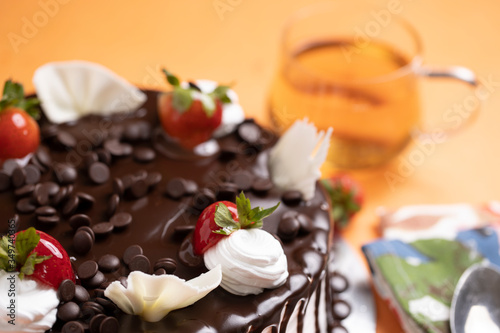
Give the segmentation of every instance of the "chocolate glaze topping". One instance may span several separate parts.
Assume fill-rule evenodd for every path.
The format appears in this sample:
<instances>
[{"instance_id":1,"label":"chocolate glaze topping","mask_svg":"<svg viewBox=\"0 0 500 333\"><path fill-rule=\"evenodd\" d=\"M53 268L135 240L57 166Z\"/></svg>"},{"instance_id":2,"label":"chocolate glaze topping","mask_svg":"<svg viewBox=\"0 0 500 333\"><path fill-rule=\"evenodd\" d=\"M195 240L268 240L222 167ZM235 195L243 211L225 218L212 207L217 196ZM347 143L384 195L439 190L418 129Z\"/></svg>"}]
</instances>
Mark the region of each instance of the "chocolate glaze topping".
<instances>
[{"instance_id":1,"label":"chocolate glaze topping","mask_svg":"<svg viewBox=\"0 0 500 333\"><path fill-rule=\"evenodd\" d=\"M123 281L132 268L161 273L169 271L186 280L191 279L206 271L202 258L193 254L191 240L193 228L200 212L217 198L234 199L236 190L244 189L253 206L269 207L281 200L293 201L293 205L282 204L277 211L264 221L264 229L282 239L290 275L284 286L251 296L235 296L219 287L191 306L170 313L158 323L145 323L137 316L126 315L113 307L107 314L117 317L121 332L259 332L269 327L274 332L284 332L297 303L304 308L311 294L316 292L318 299L324 290L320 288L321 282L327 278L326 269L332 233L325 195L319 185L313 199L307 202L278 190L267 179L266 152L277 139L250 120L232 134L217 140L221 148L218 154L203 158L186 160L169 158L158 149L157 136L163 135L157 117L156 103L157 92L147 91L148 100L142 108L130 115L87 116L73 123L54 125L44 119L40 121L43 137L43 144L29 163L42 173L31 170L17 170L11 176L0 170L0 215L4 220L0 225L0 233L7 233L8 219L18 216L18 231L34 226L57 238L73 259L76 272L82 271L93 276L76 282L91 291L93 301L64 303L62 316L71 321L78 319L87 327L97 325L115 327L117 323L108 317L85 316L89 309L107 311L103 304L110 306L98 288L116 280ZM139 245L143 252L123 262L124 254L131 245ZM93 272L79 267L85 262L93 269L106 264L109 268ZM302 326L303 314L299 313L299 327L306 333L320 330ZM339 323L329 313L328 332ZM61 331L65 322L59 320L53 329ZM103 264L102 258L107 255L114 261ZM119 268L114 258L121 258ZM69 326L81 326L73 321Z\"/></svg>"}]
</instances>

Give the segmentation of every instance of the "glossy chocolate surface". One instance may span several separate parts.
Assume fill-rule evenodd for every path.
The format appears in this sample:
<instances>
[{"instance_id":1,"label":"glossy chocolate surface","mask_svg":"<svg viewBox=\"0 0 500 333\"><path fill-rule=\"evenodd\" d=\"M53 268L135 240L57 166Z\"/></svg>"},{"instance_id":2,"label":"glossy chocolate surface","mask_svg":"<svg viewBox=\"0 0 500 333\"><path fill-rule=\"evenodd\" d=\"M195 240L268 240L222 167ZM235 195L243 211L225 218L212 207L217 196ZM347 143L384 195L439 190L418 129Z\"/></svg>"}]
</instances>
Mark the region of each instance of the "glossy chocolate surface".
<instances>
[{"instance_id":1,"label":"glossy chocolate surface","mask_svg":"<svg viewBox=\"0 0 500 333\"><path fill-rule=\"evenodd\" d=\"M91 207L80 207L75 211L63 215L64 202L58 206L56 215L60 217L60 222L41 226L34 212L22 213L15 208L19 199L14 194L14 187L0 193L0 215L4 220L0 225L0 233L6 233L9 218L19 214L19 230L35 226L55 237L74 259L75 268L87 260L98 261L103 255L110 254L122 259L125 249L134 244L140 245L152 266L161 258L175 259L176 266L174 274L184 279L191 279L206 271L202 259L193 255L190 242L192 229L196 222L200 208L192 205L194 195L190 194L174 199L166 194L168 180L178 177L196 182L199 191L207 188L217 196L220 188L225 188L235 174L245 169L260 177L266 177L266 149L274 145L275 137L265 131L258 144L245 142L235 133L218 140L222 153L232 151L231 156L214 156L187 161L170 159L159 150L157 136L161 134L156 109L156 92L147 92L148 100L140 110L130 115L115 115L110 118L88 116L73 124L58 125L54 128L45 128L45 132L69 134L77 140L73 148L63 147L54 140L45 139L43 144L50 152L52 163L47 172L42 173L41 180L58 182L53 170L56 162L75 166L78 176L73 185L73 195L81 192L96 198ZM173 311L158 323L145 323L137 316L126 315L116 310L121 332L258 332L267 327L274 327L273 332L284 332L291 313L299 301L308 299L319 287L321 281L326 278L326 267L331 239L331 233L328 206L322 189L318 186L314 199L291 207L282 203L277 211L264 221L264 229L275 235L283 214L291 210L304 214L312 220L312 227L306 232L299 232L294 239L283 241L290 275L285 285L253 296L235 296L219 287L204 298L189 307ZM143 194L123 193L115 209L117 213L124 212L132 214L132 222L96 239L91 251L84 255L77 254L73 247L74 230L68 221L72 215L82 213L90 217L91 227L110 220L108 205L112 194L119 190L113 180L136 174L142 170L149 174L156 172L161 174L161 181ZM102 149L104 139L116 138L126 146L108 142L112 154L109 178L89 172L84 163L96 162L89 150L98 151L100 156L107 155ZM264 192L244 191L254 206L269 207L281 200L283 192L273 188ZM145 120L150 126L152 137L127 143L126 126L139 120ZM123 260L119 269L105 275L108 281L113 281L130 273ZM136 158L145 148L154 149L155 154L148 153L148 158ZM304 332L314 332L309 328L304 328ZM63 326L57 322L55 330ZM48 162L41 157L39 163ZM130 146L137 152L128 151ZM41 120L42 127L48 124ZM64 201L73 200L71 196ZM283 308L285 313L281 321Z\"/></svg>"}]
</instances>

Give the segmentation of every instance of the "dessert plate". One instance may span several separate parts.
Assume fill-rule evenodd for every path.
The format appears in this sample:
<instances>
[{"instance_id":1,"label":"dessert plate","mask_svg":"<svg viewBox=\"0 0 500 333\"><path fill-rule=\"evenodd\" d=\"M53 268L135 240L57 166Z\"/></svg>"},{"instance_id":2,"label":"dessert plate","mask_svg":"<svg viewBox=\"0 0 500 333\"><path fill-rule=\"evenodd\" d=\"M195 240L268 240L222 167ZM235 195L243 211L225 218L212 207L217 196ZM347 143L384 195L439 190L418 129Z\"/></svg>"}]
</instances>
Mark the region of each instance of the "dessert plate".
<instances>
[{"instance_id":1,"label":"dessert plate","mask_svg":"<svg viewBox=\"0 0 500 333\"><path fill-rule=\"evenodd\" d=\"M347 277L350 286L343 292L339 294L340 299L346 301L351 307L351 313L346 319L342 320L342 325L350 332L376 333L376 309L373 295L370 283L370 278L364 264L346 241L340 236L336 236L334 242L333 250L334 254L330 263L330 271L335 271Z\"/></svg>"}]
</instances>

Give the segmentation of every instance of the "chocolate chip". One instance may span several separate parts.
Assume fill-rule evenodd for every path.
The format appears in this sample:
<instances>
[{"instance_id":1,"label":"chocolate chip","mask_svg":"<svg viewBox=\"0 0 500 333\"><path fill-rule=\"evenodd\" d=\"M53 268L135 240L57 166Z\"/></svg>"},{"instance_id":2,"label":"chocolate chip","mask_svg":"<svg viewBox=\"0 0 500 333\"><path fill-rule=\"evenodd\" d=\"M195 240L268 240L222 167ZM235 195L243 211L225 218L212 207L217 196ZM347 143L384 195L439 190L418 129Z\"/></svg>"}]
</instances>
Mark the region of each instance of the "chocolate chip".
<instances>
[{"instance_id":1,"label":"chocolate chip","mask_svg":"<svg viewBox=\"0 0 500 333\"><path fill-rule=\"evenodd\" d=\"M44 173L48 171L48 167L43 166L38 160L37 156L36 154L32 156L30 160L30 164L34 166L42 173Z\"/></svg>"},{"instance_id":2,"label":"chocolate chip","mask_svg":"<svg viewBox=\"0 0 500 333\"><path fill-rule=\"evenodd\" d=\"M83 231L77 231L74 236L73 239L73 247L76 253L82 255L86 254L92 249L94 241L93 240L91 235L87 232L82 230Z\"/></svg>"},{"instance_id":3,"label":"chocolate chip","mask_svg":"<svg viewBox=\"0 0 500 333\"><path fill-rule=\"evenodd\" d=\"M154 187L161 182L162 178L162 175L158 172L149 172L145 180L146 182L146 183L150 189Z\"/></svg>"},{"instance_id":4,"label":"chocolate chip","mask_svg":"<svg viewBox=\"0 0 500 333\"><path fill-rule=\"evenodd\" d=\"M79 197L75 195L70 195L72 196L69 196L65 204L63 205L62 212L63 215L68 216L74 214L78 207L80 202Z\"/></svg>"},{"instance_id":5,"label":"chocolate chip","mask_svg":"<svg viewBox=\"0 0 500 333\"><path fill-rule=\"evenodd\" d=\"M107 209L106 213L108 217L114 215L118 207L120 202L120 198L118 194L114 193L116 194L112 194L108 201Z\"/></svg>"},{"instance_id":6,"label":"chocolate chip","mask_svg":"<svg viewBox=\"0 0 500 333\"><path fill-rule=\"evenodd\" d=\"M256 194L260 195L264 195L270 190L273 188L273 184L269 179L263 178L255 178L252 184L252 189Z\"/></svg>"},{"instance_id":7,"label":"chocolate chip","mask_svg":"<svg viewBox=\"0 0 500 333\"><path fill-rule=\"evenodd\" d=\"M298 206L301 202L303 198L302 194L300 191L294 190L291 190L284 192L282 196L282 200L286 205L291 207Z\"/></svg>"},{"instance_id":8,"label":"chocolate chip","mask_svg":"<svg viewBox=\"0 0 500 333\"><path fill-rule=\"evenodd\" d=\"M98 184L102 184L106 182L109 179L110 173L109 167L105 164L101 162L98 162L94 163L89 167L88 172L90 178L94 183Z\"/></svg>"},{"instance_id":9,"label":"chocolate chip","mask_svg":"<svg viewBox=\"0 0 500 333\"><path fill-rule=\"evenodd\" d=\"M203 188L199 190L199 192L194 195L192 202L192 206L200 212L211 204L215 202L216 201L216 197L214 192L207 188Z\"/></svg>"},{"instance_id":10,"label":"chocolate chip","mask_svg":"<svg viewBox=\"0 0 500 333\"><path fill-rule=\"evenodd\" d=\"M54 173L58 183L62 185L71 184L75 182L78 176L77 170L73 167L69 165L59 163L54 165Z\"/></svg>"},{"instance_id":11,"label":"chocolate chip","mask_svg":"<svg viewBox=\"0 0 500 333\"><path fill-rule=\"evenodd\" d=\"M218 188L217 195L217 200L220 201L228 201L235 202L238 190L237 186L233 183L224 183Z\"/></svg>"},{"instance_id":12,"label":"chocolate chip","mask_svg":"<svg viewBox=\"0 0 500 333\"><path fill-rule=\"evenodd\" d=\"M57 313L57 317L61 320L65 322L72 321L78 319L80 315L80 307L74 302L69 302L65 303L59 307Z\"/></svg>"},{"instance_id":13,"label":"chocolate chip","mask_svg":"<svg viewBox=\"0 0 500 333\"><path fill-rule=\"evenodd\" d=\"M333 303L333 315L335 319L342 320L348 317L351 311L351 309L350 305L346 302L342 300L335 300Z\"/></svg>"},{"instance_id":14,"label":"chocolate chip","mask_svg":"<svg viewBox=\"0 0 500 333\"><path fill-rule=\"evenodd\" d=\"M16 207L17 211L22 214L27 214L32 213L35 211L36 207L31 198L22 198L17 202Z\"/></svg>"},{"instance_id":15,"label":"chocolate chip","mask_svg":"<svg viewBox=\"0 0 500 333\"><path fill-rule=\"evenodd\" d=\"M24 169L20 167L16 167L13 171L11 177L11 181L14 188L18 188L24 185L26 180L26 173Z\"/></svg>"},{"instance_id":16,"label":"chocolate chip","mask_svg":"<svg viewBox=\"0 0 500 333\"><path fill-rule=\"evenodd\" d=\"M92 301L88 301L83 304L82 305L82 312L91 314L91 316L93 316L97 314L102 314L104 313L104 309L101 305L96 302Z\"/></svg>"},{"instance_id":17,"label":"chocolate chip","mask_svg":"<svg viewBox=\"0 0 500 333\"><path fill-rule=\"evenodd\" d=\"M98 271L98 263L93 260L88 260L80 264L80 265L77 269L77 273L80 279L84 280L88 280L95 276L95 275Z\"/></svg>"},{"instance_id":18,"label":"chocolate chip","mask_svg":"<svg viewBox=\"0 0 500 333\"><path fill-rule=\"evenodd\" d=\"M51 156L50 155L47 150L43 147L39 147L35 154L37 161L42 165L47 168L51 166L52 162Z\"/></svg>"},{"instance_id":19,"label":"chocolate chip","mask_svg":"<svg viewBox=\"0 0 500 333\"><path fill-rule=\"evenodd\" d=\"M300 227L299 222L296 217L285 217L280 220L277 233L279 237L280 237L282 241L287 242L292 241L298 235L299 229Z\"/></svg>"},{"instance_id":20,"label":"chocolate chip","mask_svg":"<svg viewBox=\"0 0 500 333\"><path fill-rule=\"evenodd\" d=\"M57 126L53 124L48 124L50 125L45 125L40 128L40 133L43 138L46 139L52 138L56 136L59 131Z\"/></svg>"},{"instance_id":21,"label":"chocolate chip","mask_svg":"<svg viewBox=\"0 0 500 333\"><path fill-rule=\"evenodd\" d=\"M192 180L186 179L186 191L185 195L191 195L195 194L198 190L198 186L197 183Z\"/></svg>"},{"instance_id":22,"label":"chocolate chip","mask_svg":"<svg viewBox=\"0 0 500 333\"><path fill-rule=\"evenodd\" d=\"M74 300L80 303L82 303L87 301L90 299L90 295L86 288L80 285L75 285L75 293Z\"/></svg>"},{"instance_id":23,"label":"chocolate chip","mask_svg":"<svg viewBox=\"0 0 500 333\"><path fill-rule=\"evenodd\" d=\"M154 275L163 275L167 274L166 270L162 268L159 268L154 271Z\"/></svg>"},{"instance_id":24,"label":"chocolate chip","mask_svg":"<svg viewBox=\"0 0 500 333\"><path fill-rule=\"evenodd\" d=\"M311 233L314 227L313 224L313 222L310 217L304 214L298 214L297 217L296 217L299 222L300 227L299 232L299 233L303 234L307 234Z\"/></svg>"},{"instance_id":25,"label":"chocolate chip","mask_svg":"<svg viewBox=\"0 0 500 333\"><path fill-rule=\"evenodd\" d=\"M114 215L110 218L110 223L112 223L115 228L123 228L129 225L132 221L132 215L126 212L122 212Z\"/></svg>"},{"instance_id":26,"label":"chocolate chip","mask_svg":"<svg viewBox=\"0 0 500 333\"><path fill-rule=\"evenodd\" d=\"M156 156L156 154L154 150L150 148L140 147L139 147L134 150L134 152L133 156L136 161L142 163L146 163L150 162L154 160Z\"/></svg>"},{"instance_id":27,"label":"chocolate chip","mask_svg":"<svg viewBox=\"0 0 500 333\"><path fill-rule=\"evenodd\" d=\"M92 151L93 152L90 152L85 156L83 160L83 164L84 168L88 168L94 163L99 161L99 159L97 153Z\"/></svg>"},{"instance_id":28,"label":"chocolate chip","mask_svg":"<svg viewBox=\"0 0 500 333\"><path fill-rule=\"evenodd\" d=\"M123 260L126 265L129 265L133 257L140 254L142 255L143 254L143 250L141 246L137 245L131 245L125 250L123 256Z\"/></svg>"},{"instance_id":29,"label":"chocolate chip","mask_svg":"<svg viewBox=\"0 0 500 333\"><path fill-rule=\"evenodd\" d=\"M91 237L93 242L94 240L95 242L95 234L92 228L88 226L82 226L77 229L77 233L79 231L83 231L88 233Z\"/></svg>"},{"instance_id":30,"label":"chocolate chip","mask_svg":"<svg viewBox=\"0 0 500 333\"><path fill-rule=\"evenodd\" d=\"M95 235L99 237L103 237L108 235L113 231L114 227L110 222L101 222L92 226L92 230L93 230Z\"/></svg>"},{"instance_id":31,"label":"chocolate chip","mask_svg":"<svg viewBox=\"0 0 500 333\"><path fill-rule=\"evenodd\" d=\"M55 215L51 215L53 216L37 216L37 220L41 225L42 226L47 228L48 227L52 227L56 225L60 222L60 220L59 216Z\"/></svg>"},{"instance_id":32,"label":"chocolate chip","mask_svg":"<svg viewBox=\"0 0 500 333\"><path fill-rule=\"evenodd\" d=\"M61 330L62 333L84 333L85 331L84 325L82 323L73 320L66 323L64 325Z\"/></svg>"},{"instance_id":33,"label":"chocolate chip","mask_svg":"<svg viewBox=\"0 0 500 333\"><path fill-rule=\"evenodd\" d=\"M54 182L45 182L40 185L42 186L44 190L49 196L53 196L57 194L60 189L60 186Z\"/></svg>"},{"instance_id":34,"label":"chocolate chip","mask_svg":"<svg viewBox=\"0 0 500 333\"><path fill-rule=\"evenodd\" d=\"M56 209L50 206L40 206L42 207L38 207L35 211L35 214L41 216L49 216L53 215L57 213Z\"/></svg>"},{"instance_id":35,"label":"chocolate chip","mask_svg":"<svg viewBox=\"0 0 500 333\"><path fill-rule=\"evenodd\" d=\"M52 198L51 203L53 206L57 206L65 200L66 200L69 194L68 192L68 188L66 187L61 187L57 194Z\"/></svg>"},{"instance_id":36,"label":"chocolate chip","mask_svg":"<svg viewBox=\"0 0 500 333\"><path fill-rule=\"evenodd\" d=\"M239 152L239 151L238 147L234 146L222 146L219 155L219 159L222 161L229 161L234 159L238 156Z\"/></svg>"},{"instance_id":37,"label":"chocolate chip","mask_svg":"<svg viewBox=\"0 0 500 333\"><path fill-rule=\"evenodd\" d=\"M14 191L14 195L18 198L24 197L30 195L34 192L35 186L36 185L30 184L29 185L25 185L19 188Z\"/></svg>"},{"instance_id":38,"label":"chocolate chip","mask_svg":"<svg viewBox=\"0 0 500 333\"><path fill-rule=\"evenodd\" d=\"M109 139L104 142L103 147L114 157L121 157L130 155L132 153L133 149L129 144L124 144L120 142L116 139Z\"/></svg>"},{"instance_id":39,"label":"chocolate chip","mask_svg":"<svg viewBox=\"0 0 500 333\"><path fill-rule=\"evenodd\" d=\"M96 152L98 157L98 161L99 161L109 166L111 164L112 158L111 154L107 150L103 149L98 149Z\"/></svg>"},{"instance_id":40,"label":"chocolate chip","mask_svg":"<svg viewBox=\"0 0 500 333\"><path fill-rule=\"evenodd\" d=\"M34 197L36 202L40 205L44 206L49 204L50 200L49 188L44 184L37 184L35 187L33 194Z\"/></svg>"},{"instance_id":41,"label":"chocolate chip","mask_svg":"<svg viewBox=\"0 0 500 333\"><path fill-rule=\"evenodd\" d=\"M129 269L132 271L140 271L145 273L149 273L150 269L150 263L149 259L145 256L141 254L136 254L131 260L129 265Z\"/></svg>"},{"instance_id":42,"label":"chocolate chip","mask_svg":"<svg viewBox=\"0 0 500 333\"><path fill-rule=\"evenodd\" d=\"M253 180L253 175L249 172L245 170L241 170L232 174L231 179L233 183L235 183L239 190L244 191L250 190L252 186Z\"/></svg>"},{"instance_id":43,"label":"chocolate chip","mask_svg":"<svg viewBox=\"0 0 500 333\"><path fill-rule=\"evenodd\" d=\"M90 333L100 333L100 325L102 322L106 317L106 315L102 314L97 314L91 318L89 325L90 329Z\"/></svg>"},{"instance_id":44,"label":"chocolate chip","mask_svg":"<svg viewBox=\"0 0 500 333\"><path fill-rule=\"evenodd\" d=\"M107 317L101 322L99 330L100 333L115 333L119 332L120 326L118 320L114 317Z\"/></svg>"},{"instance_id":45,"label":"chocolate chip","mask_svg":"<svg viewBox=\"0 0 500 333\"><path fill-rule=\"evenodd\" d=\"M148 174L146 170L142 169L141 169L137 171L136 172L133 176L134 177L134 181L141 180L147 179L146 178Z\"/></svg>"},{"instance_id":46,"label":"chocolate chip","mask_svg":"<svg viewBox=\"0 0 500 333\"><path fill-rule=\"evenodd\" d=\"M95 202L95 198L91 195L87 193L83 192L77 192L76 195L79 199L79 209L87 210L91 208Z\"/></svg>"},{"instance_id":47,"label":"chocolate chip","mask_svg":"<svg viewBox=\"0 0 500 333\"><path fill-rule=\"evenodd\" d=\"M60 284L58 290L58 294L60 301L67 302L71 301L75 296L75 284L72 280L68 279L64 279Z\"/></svg>"},{"instance_id":48,"label":"chocolate chip","mask_svg":"<svg viewBox=\"0 0 500 333\"><path fill-rule=\"evenodd\" d=\"M134 176L130 174L128 174L121 178L121 179L123 186L124 190L125 190L129 189L134 182L135 180Z\"/></svg>"},{"instance_id":49,"label":"chocolate chip","mask_svg":"<svg viewBox=\"0 0 500 333\"><path fill-rule=\"evenodd\" d=\"M137 180L132 184L130 188L130 192L134 198L139 199L137 198L141 198L147 194L148 190L148 186L145 180L144 179L141 179Z\"/></svg>"},{"instance_id":50,"label":"chocolate chip","mask_svg":"<svg viewBox=\"0 0 500 333\"><path fill-rule=\"evenodd\" d=\"M10 188L11 184L11 178L5 171L1 170L0 171L0 192L6 191L6 190Z\"/></svg>"},{"instance_id":51,"label":"chocolate chip","mask_svg":"<svg viewBox=\"0 0 500 333\"><path fill-rule=\"evenodd\" d=\"M112 312L117 309L113 302L110 301L102 297L96 297L95 301L104 308L104 310L108 312Z\"/></svg>"},{"instance_id":52,"label":"chocolate chip","mask_svg":"<svg viewBox=\"0 0 500 333\"><path fill-rule=\"evenodd\" d=\"M82 226L90 226L91 222L91 221L90 217L84 214L75 214L69 219L69 223L72 229L76 230L77 229Z\"/></svg>"},{"instance_id":53,"label":"chocolate chip","mask_svg":"<svg viewBox=\"0 0 500 333\"><path fill-rule=\"evenodd\" d=\"M161 268L163 268L166 272L166 274L170 274L174 273L177 267L176 261L174 259L170 258L162 258L158 260L157 260L154 266L154 269L155 271Z\"/></svg>"},{"instance_id":54,"label":"chocolate chip","mask_svg":"<svg viewBox=\"0 0 500 333\"><path fill-rule=\"evenodd\" d=\"M194 226L192 225L180 225L182 226L177 226L174 228L173 237L174 238L178 240L181 240L185 238L188 234L194 230Z\"/></svg>"},{"instance_id":55,"label":"chocolate chip","mask_svg":"<svg viewBox=\"0 0 500 333\"><path fill-rule=\"evenodd\" d=\"M113 272L119 269L120 265L120 260L117 256L110 254L105 254L99 259L98 264L100 270L104 272Z\"/></svg>"},{"instance_id":56,"label":"chocolate chip","mask_svg":"<svg viewBox=\"0 0 500 333\"><path fill-rule=\"evenodd\" d=\"M124 193L125 187L124 189L124 185L121 179L119 178L115 178L113 181L113 193L114 193L121 197Z\"/></svg>"},{"instance_id":57,"label":"chocolate chip","mask_svg":"<svg viewBox=\"0 0 500 333\"><path fill-rule=\"evenodd\" d=\"M32 165L28 165L24 168L26 177L25 182L27 184L35 184L39 182L41 177L41 173L39 169L36 167Z\"/></svg>"},{"instance_id":58,"label":"chocolate chip","mask_svg":"<svg viewBox=\"0 0 500 333\"><path fill-rule=\"evenodd\" d=\"M261 134L261 129L257 124L253 123L242 123L238 128L237 133L240 139L249 144L254 144L258 142L260 138Z\"/></svg>"},{"instance_id":59,"label":"chocolate chip","mask_svg":"<svg viewBox=\"0 0 500 333\"><path fill-rule=\"evenodd\" d=\"M332 276L330 278L330 286L333 292L338 294L343 292L348 289L349 284L346 278L342 275L336 272L334 272Z\"/></svg>"},{"instance_id":60,"label":"chocolate chip","mask_svg":"<svg viewBox=\"0 0 500 333\"><path fill-rule=\"evenodd\" d=\"M97 271L97 272L91 279L83 281L85 285L86 286L90 288L94 289L98 287L107 280L106 279L105 275L100 271Z\"/></svg>"},{"instance_id":61,"label":"chocolate chip","mask_svg":"<svg viewBox=\"0 0 500 333\"><path fill-rule=\"evenodd\" d=\"M56 135L55 137L55 141L57 145L64 149L70 149L75 147L77 143L75 137L67 132L63 131L59 131Z\"/></svg>"},{"instance_id":62,"label":"chocolate chip","mask_svg":"<svg viewBox=\"0 0 500 333\"><path fill-rule=\"evenodd\" d=\"M166 193L170 198L175 199L179 199L186 194L186 189L187 185L185 179L179 177L171 179L167 182L166 189Z\"/></svg>"}]
</instances>

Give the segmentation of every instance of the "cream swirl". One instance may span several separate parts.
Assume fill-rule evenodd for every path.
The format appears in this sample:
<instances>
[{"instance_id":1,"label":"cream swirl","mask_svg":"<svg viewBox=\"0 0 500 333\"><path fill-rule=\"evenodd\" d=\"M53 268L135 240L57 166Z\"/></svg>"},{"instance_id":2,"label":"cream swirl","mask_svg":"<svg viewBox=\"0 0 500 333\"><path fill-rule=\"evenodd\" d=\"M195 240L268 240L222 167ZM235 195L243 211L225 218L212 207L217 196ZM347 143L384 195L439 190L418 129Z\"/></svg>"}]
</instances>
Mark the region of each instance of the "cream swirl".
<instances>
[{"instance_id":1,"label":"cream swirl","mask_svg":"<svg viewBox=\"0 0 500 333\"><path fill-rule=\"evenodd\" d=\"M221 286L227 291L236 295L260 294L266 288L275 288L284 284L288 276L287 264L287 260L280 242L269 233L260 229L243 229L235 232L219 241L216 245L210 248L205 252L204 257L205 265L209 270L220 264L222 268L222 279Z\"/></svg>"},{"instance_id":2,"label":"cream swirl","mask_svg":"<svg viewBox=\"0 0 500 333\"><path fill-rule=\"evenodd\" d=\"M56 290L50 287L41 284L34 280L27 278L20 280L17 272L6 272L0 269L0 332L44 332L51 329L56 320L57 308L59 302Z\"/></svg>"}]
</instances>

